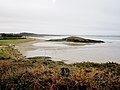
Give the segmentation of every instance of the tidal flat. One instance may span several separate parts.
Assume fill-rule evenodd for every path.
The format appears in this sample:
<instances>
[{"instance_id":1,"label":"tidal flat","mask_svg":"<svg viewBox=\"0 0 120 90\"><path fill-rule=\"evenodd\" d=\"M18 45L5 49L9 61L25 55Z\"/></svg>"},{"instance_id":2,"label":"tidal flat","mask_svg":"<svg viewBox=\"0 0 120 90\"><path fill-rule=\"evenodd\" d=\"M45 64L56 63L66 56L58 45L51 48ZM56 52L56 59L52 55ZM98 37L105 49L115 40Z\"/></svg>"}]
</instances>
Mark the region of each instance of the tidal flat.
<instances>
[{"instance_id":1,"label":"tidal flat","mask_svg":"<svg viewBox=\"0 0 120 90\"><path fill-rule=\"evenodd\" d=\"M28 45L27 44L22 46L22 43L21 45L22 49L20 49L21 51L25 49L24 55L28 57L41 56L47 56L52 57L52 60L66 61L66 63L85 62L87 61L92 62L103 63L111 61L115 62L120 63L120 54L119 56L120 50L120 43L119 36L116 40L116 37L102 37L100 38L96 37L92 37L93 39L104 40L105 40L105 43L95 43L97 44L92 43L88 43L66 42L53 42L39 41L35 43ZM45 37L41 39L43 40L47 40L53 38L51 39L60 38L64 38L62 37ZM37 38L40 39L42 38ZM89 38L88 36L87 38ZM30 50L31 49L33 50Z\"/></svg>"}]
</instances>

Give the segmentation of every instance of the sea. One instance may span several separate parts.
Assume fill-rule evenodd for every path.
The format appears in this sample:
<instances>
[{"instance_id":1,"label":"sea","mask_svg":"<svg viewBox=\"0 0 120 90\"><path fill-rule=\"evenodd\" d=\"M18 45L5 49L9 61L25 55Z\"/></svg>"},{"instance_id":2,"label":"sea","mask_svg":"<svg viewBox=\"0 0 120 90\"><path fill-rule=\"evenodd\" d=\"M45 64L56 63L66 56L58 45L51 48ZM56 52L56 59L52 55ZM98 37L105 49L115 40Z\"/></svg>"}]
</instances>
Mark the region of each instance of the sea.
<instances>
[{"instance_id":1,"label":"sea","mask_svg":"<svg viewBox=\"0 0 120 90\"><path fill-rule=\"evenodd\" d=\"M62 42L40 42L32 44L35 47L37 47L37 49L29 51L26 51L25 55L28 57L43 56L48 56L52 58L52 60L59 61L64 61L66 63L71 64L69 63L84 62L91 62L102 63L111 62L120 63L120 35L75 35L73 36L78 36L84 38L96 40L102 40L106 42L104 43L95 43L97 44L92 43L90 44L82 43L79 45L78 43ZM66 36L68 35L64 36L53 36L37 37L39 39L46 39L44 40L63 38L67 37L70 35Z\"/></svg>"}]
</instances>

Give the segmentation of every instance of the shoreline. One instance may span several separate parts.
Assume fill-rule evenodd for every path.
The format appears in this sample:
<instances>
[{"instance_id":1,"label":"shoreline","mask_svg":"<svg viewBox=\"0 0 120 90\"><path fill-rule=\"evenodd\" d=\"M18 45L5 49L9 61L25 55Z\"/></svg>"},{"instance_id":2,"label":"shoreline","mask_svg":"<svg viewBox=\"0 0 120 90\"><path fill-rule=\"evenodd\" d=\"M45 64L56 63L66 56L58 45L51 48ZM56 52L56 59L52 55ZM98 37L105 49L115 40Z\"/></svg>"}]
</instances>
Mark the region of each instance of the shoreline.
<instances>
[{"instance_id":1,"label":"shoreline","mask_svg":"<svg viewBox=\"0 0 120 90\"><path fill-rule=\"evenodd\" d=\"M80 46L80 48L78 47L74 47L74 44L73 47L69 45L64 47L54 46L55 47L49 46L49 45L45 40L40 38L41 39L35 39L32 41L16 44L16 48L24 55L22 56L30 57L43 56L47 56L52 58L52 60L57 61L57 60L62 61L66 60L65 61L65 63L69 63L82 62L87 61L91 62L100 63L113 62L120 63L119 60L119 59L118 53L116 53L114 56L113 54L113 50L114 52L119 52L117 48L118 47L113 48L113 49L110 47L113 47L112 45L108 43L108 46L107 44L99 45L97 44L92 46L92 45L87 46L83 47ZM36 43L43 43L48 46L39 46L39 45L37 46L31 45ZM108 52L107 54L108 50L110 51L110 55ZM76 57L75 57L71 55L76 55ZM58 42L57 44L59 44ZM108 49L110 48L112 49ZM31 52L32 50L32 54ZM103 52L104 50L104 54ZM116 58L117 56L118 58Z\"/></svg>"},{"instance_id":2,"label":"shoreline","mask_svg":"<svg viewBox=\"0 0 120 90\"><path fill-rule=\"evenodd\" d=\"M32 45L32 44L40 42L44 42L46 40L41 39L37 39L35 37L33 41L23 42L25 43L19 43L15 45L15 49L16 48L24 55L26 51L38 49L39 48Z\"/></svg>"}]
</instances>

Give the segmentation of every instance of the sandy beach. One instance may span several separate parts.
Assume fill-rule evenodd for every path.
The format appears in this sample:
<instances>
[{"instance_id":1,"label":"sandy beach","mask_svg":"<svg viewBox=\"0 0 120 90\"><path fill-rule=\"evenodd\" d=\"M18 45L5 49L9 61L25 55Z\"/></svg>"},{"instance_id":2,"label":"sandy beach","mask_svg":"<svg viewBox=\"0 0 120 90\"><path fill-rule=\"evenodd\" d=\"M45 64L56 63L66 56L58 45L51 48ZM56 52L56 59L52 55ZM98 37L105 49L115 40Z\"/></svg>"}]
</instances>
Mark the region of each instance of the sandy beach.
<instances>
[{"instance_id":1,"label":"sandy beach","mask_svg":"<svg viewBox=\"0 0 120 90\"><path fill-rule=\"evenodd\" d=\"M32 44L40 42L44 42L46 40L40 39L38 39L34 38L34 40L27 42L16 44L15 47L24 55L26 51L29 51L38 49L38 47L32 45Z\"/></svg>"}]
</instances>

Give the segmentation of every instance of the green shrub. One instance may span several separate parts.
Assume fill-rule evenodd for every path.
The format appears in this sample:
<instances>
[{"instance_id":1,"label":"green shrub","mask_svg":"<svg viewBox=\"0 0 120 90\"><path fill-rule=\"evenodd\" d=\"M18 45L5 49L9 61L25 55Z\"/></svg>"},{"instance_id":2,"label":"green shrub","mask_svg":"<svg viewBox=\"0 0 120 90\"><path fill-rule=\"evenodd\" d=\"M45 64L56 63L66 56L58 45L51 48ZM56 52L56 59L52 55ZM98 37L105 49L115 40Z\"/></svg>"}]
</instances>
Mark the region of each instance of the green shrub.
<instances>
[{"instance_id":1,"label":"green shrub","mask_svg":"<svg viewBox=\"0 0 120 90\"><path fill-rule=\"evenodd\" d=\"M96 63L88 62L84 62L80 63L75 63L74 65L78 67L99 67L100 64Z\"/></svg>"},{"instance_id":2,"label":"green shrub","mask_svg":"<svg viewBox=\"0 0 120 90\"><path fill-rule=\"evenodd\" d=\"M10 58L9 54L6 50L0 49L0 59L6 59Z\"/></svg>"}]
</instances>

